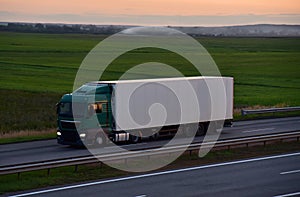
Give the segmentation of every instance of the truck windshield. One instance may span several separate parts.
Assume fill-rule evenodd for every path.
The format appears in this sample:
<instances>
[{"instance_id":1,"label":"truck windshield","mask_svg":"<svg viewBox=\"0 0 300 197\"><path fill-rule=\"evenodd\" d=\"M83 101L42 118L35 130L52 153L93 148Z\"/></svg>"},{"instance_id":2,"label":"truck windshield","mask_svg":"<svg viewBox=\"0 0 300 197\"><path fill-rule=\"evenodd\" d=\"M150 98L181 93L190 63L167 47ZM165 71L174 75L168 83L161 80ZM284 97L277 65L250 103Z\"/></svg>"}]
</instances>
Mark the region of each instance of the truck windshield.
<instances>
[{"instance_id":1,"label":"truck windshield","mask_svg":"<svg viewBox=\"0 0 300 197\"><path fill-rule=\"evenodd\" d=\"M73 117L72 110L72 103L70 102L66 102L64 103L60 103L58 106L58 114L61 116L69 117ZM78 109L75 111L79 113L75 114L74 113L74 117L83 117L83 116L85 112L86 104L84 103L74 103L74 107L75 107Z\"/></svg>"}]
</instances>

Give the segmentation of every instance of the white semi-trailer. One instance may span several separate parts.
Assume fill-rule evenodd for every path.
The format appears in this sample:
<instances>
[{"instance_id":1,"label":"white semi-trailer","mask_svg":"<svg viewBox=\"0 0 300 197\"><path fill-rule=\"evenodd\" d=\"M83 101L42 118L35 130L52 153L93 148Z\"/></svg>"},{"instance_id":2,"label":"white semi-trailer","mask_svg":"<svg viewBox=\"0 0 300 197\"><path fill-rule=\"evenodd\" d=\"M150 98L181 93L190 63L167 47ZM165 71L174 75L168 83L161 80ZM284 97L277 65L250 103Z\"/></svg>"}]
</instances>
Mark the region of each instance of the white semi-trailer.
<instances>
[{"instance_id":1,"label":"white semi-trailer","mask_svg":"<svg viewBox=\"0 0 300 197\"><path fill-rule=\"evenodd\" d=\"M180 78L169 78L134 80L104 81L91 82L84 85L71 94L67 94L63 96L57 106L58 118L57 120L58 124L57 139L59 144L79 145L86 144L104 144L108 138L114 142L123 141L128 141L137 142L141 139L147 137L156 138L161 135L175 134L180 126L182 134L190 135L191 128L197 127L197 135L204 135L209 125L225 122L227 124L231 124L233 108L233 78L229 77L182 77Z\"/></svg>"}]
</instances>

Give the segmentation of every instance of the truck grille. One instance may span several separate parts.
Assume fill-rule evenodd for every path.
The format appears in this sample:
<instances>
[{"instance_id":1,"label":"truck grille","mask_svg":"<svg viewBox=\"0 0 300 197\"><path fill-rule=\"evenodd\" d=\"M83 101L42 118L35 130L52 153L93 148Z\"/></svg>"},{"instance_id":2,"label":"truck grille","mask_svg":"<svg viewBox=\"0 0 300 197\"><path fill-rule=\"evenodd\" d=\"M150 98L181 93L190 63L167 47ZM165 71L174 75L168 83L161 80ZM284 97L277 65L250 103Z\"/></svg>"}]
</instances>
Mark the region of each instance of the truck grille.
<instances>
[{"instance_id":1,"label":"truck grille","mask_svg":"<svg viewBox=\"0 0 300 197\"><path fill-rule=\"evenodd\" d=\"M63 131L62 133L61 131L63 139L66 141L76 142L79 138L79 136L77 132L75 131Z\"/></svg>"},{"instance_id":2,"label":"truck grille","mask_svg":"<svg viewBox=\"0 0 300 197\"><path fill-rule=\"evenodd\" d=\"M80 123L81 122L69 121L61 121L61 125L62 129L76 130L76 123L78 127Z\"/></svg>"}]
</instances>

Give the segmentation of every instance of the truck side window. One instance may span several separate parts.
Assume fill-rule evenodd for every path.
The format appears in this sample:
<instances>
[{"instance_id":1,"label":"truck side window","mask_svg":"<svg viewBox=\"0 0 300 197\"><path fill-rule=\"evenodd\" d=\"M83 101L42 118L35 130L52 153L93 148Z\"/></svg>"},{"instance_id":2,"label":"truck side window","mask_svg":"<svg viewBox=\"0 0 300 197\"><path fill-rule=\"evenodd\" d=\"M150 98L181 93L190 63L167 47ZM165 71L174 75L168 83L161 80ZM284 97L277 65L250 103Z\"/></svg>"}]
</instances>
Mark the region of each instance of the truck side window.
<instances>
[{"instance_id":1,"label":"truck side window","mask_svg":"<svg viewBox=\"0 0 300 197\"><path fill-rule=\"evenodd\" d=\"M95 108L93 104L89 104L88 107L88 117L91 117L95 112Z\"/></svg>"},{"instance_id":2,"label":"truck side window","mask_svg":"<svg viewBox=\"0 0 300 197\"><path fill-rule=\"evenodd\" d=\"M96 103L92 104L89 104L88 107L88 115L89 117L95 114L96 113L102 113L102 104L100 103Z\"/></svg>"},{"instance_id":3,"label":"truck side window","mask_svg":"<svg viewBox=\"0 0 300 197\"><path fill-rule=\"evenodd\" d=\"M58 110L60 114L71 114L72 112L72 104L70 103L60 103L58 107L59 107L59 110Z\"/></svg>"},{"instance_id":4,"label":"truck side window","mask_svg":"<svg viewBox=\"0 0 300 197\"><path fill-rule=\"evenodd\" d=\"M102 103L98 102L99 103L89 104L88 109L88 116L92 116L94 113L98 114L103 112L107 112L107 105L106 103Z\"/></svg>"}]
</instances>

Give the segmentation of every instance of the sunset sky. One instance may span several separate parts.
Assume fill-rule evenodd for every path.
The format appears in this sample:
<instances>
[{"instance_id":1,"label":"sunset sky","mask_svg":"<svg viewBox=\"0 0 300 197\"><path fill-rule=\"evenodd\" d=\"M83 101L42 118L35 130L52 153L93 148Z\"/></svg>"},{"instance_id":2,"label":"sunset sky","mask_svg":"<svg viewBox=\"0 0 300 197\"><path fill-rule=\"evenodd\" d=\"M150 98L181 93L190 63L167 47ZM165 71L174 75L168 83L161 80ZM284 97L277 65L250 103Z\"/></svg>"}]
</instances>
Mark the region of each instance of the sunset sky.
<instances>
[{"instance_id":1,"label":"sunset sky","mask_svg":"<svg viewBox=\"0 0 300 197\"><path fill-rule=\"evenodd\" d=\"M300 18L300 0L112 0L108 1L94 0L4 0L0 0L0 21L41 22L79 23L104 24L122 24L145 25L201 25L205 26L247 24L267 23L278 24L299 24Z\"/></svg>"}]
</instances>

